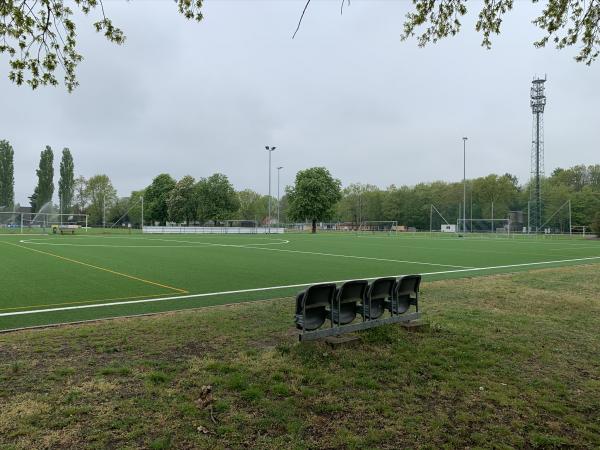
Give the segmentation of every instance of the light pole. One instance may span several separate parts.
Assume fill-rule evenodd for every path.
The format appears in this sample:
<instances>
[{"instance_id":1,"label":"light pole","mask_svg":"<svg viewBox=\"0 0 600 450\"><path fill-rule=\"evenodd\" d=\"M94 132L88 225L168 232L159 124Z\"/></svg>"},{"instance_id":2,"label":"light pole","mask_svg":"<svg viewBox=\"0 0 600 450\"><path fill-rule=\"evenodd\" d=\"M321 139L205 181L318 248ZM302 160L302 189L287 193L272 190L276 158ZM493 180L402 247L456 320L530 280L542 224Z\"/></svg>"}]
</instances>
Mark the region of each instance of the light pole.
<instances>
[{"instance_id":1,"label":"light pole","mask_svg":"<svg viewBox=\"0 0 600 450\"><path fill-rule=\"evenodd\" d=\"M269 184L268 188L269 192L268 193L269 197L268 202L268 232L270 235L271 229L271 153L277 148L274 146L265 146L265 148L268 152L269 156L268 168L269 172Z\"/></svg>"},{"instance_id":2,"label":"light pole","mask_svg":"<svg viewBox=\"0 0 600 450\"><path fill-rule=\"evenodd\" d=\"M463 193L463 232L466 233L466 142L469 137L463 137Z\"/></svg>"},{"instance_id":3,"label":"light pole","mask_svg":"<svg viewBox=\"0 0 600 450\"><path fill-rule=\"evenodd\" d=\"M277 168L278 172L277 183L277 222L279 228L280 220L280 171L283 167L284 166L280 166L278 167Z\"/></svg>"}]
</instances>

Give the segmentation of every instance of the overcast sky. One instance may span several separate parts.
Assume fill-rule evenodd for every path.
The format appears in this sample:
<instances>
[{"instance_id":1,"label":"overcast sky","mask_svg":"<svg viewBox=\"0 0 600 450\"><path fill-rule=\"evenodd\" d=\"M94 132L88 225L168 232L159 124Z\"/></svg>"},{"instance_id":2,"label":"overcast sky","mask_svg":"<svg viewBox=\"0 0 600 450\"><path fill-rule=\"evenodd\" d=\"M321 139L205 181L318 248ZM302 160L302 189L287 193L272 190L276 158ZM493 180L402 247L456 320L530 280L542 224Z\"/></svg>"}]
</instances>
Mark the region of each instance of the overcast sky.
<instances>
[{"instance_id":1,"label":"overcast sky","mask_svg":"<svg viewBox=\"0 0 600 450\"><path fill-rule=\"evenodd\" d=\"M462 179L462 136L468 136L467 177L509 172L524 182L529 174L532 118L528 98L532 76L547 73L548 100L545 117L546 171L577 164L600 163L600 60L591 67L573 61L574 50L535 49L532 43L541 33L530 23L539 7L520 1L506 18L501 36L495 38L491 52L480 47L481 38L474 30L476 4L470 3L471 10L461 34L421 50L414 41L400 42L404 14L412 7L407 1L353 1L340 17L339 1L312 1L296 39L291 39L304 1L206 1L202 23L185 21L172 1L136 1L132 2L106 1L105 11L127 34L127 43L119 48L91 30L91 18L77 18L80 51L86 57L77 70L81 86L71 95L62 87L32 90L8 82L6 56L0 58L0 139L9 139L15 150L16 200L26 205L35 185L35 172L41 150L48 144L55 150L55 184L62 147L69 147L74 154L76 175L90 176L101 173L108 174L122 197L149 184L156 174L167 172L178 178L188 174L198 178L222 171L238 189L249 188L268 193L267 144L278 146L273 155L273 167L282 165L281 186L291 183L298 169L324 165L345 184L362 181L382 187L427 181ZM276 194L276 172L273 168L273 193Z\"/></svg>"}]
</instances>

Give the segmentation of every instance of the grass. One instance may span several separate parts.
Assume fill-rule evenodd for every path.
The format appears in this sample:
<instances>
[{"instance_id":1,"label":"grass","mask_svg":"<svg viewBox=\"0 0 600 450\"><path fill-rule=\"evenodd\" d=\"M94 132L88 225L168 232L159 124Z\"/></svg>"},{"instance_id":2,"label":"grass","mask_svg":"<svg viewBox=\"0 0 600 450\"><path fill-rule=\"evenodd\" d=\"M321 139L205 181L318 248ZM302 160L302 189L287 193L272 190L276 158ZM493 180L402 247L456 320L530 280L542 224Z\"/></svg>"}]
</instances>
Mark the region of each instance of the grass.
<instances>
[{"instance_id":1,"label":"grass","mask_svg":"<svg viewBox=\"0 0 600 450\"><path fill-rule=\"evenodd\" d=\"M246 301L286 297L296 294L300 285L325 281L415 273L424 273L427 280L461 277L530 269L541 263L543 267L588 263L600 258L600 241L576 239L526 239L521 236L509 239L458 238L453 235L430 238L427 233L416 235L384 235L340 233L265 235L149 235L116 233L101 235L80 233L74 236L46 235L0 235L0 330L20 327L158 312ZM224 295L223 291L243 291Z\"/></svg>"},{"instance_id":2,"label":"grass","mask_svg":"<svg viewBox=\"0 0 600 450\"><path fill-rule=\"evenodd\" d=\"M4 334L0 338L0 448L285 448L596 448L600 447L600 361L598 357L600 314L600 264L424 283L421 306L431 329L414 334L394 325L362 332L357 345L332 349L322 343L299 344L292 330L292 300L244 304Z\"/></svg>"}]
</instances>

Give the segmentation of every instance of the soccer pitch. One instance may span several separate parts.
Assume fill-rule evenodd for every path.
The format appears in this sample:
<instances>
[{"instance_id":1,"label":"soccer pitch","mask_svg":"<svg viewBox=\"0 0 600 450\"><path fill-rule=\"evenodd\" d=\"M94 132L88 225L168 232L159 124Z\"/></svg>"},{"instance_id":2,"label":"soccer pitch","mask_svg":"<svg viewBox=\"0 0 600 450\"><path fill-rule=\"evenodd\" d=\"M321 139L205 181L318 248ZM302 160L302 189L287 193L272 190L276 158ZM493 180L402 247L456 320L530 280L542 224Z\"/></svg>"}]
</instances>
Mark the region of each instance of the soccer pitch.
<instances>
[{"instance_id":1,"label":"soccer pitch","mask_svg":"<svg viewBox=\"0 0 600 450\"><path fill-rule=\"evenodd\" d=\"M195 308L229 303L291 297L305 285L314 283L417 273L424 275L424 291L427 280L477 276L549 267L600 262L600 241L547 237L528 238L523 236L496 238L469 236L416 234L294 233L279 235L190 235L93 234L82 233L73 236L10 234L0 236L0 330L31 326Z\"/></svg>"}]
</instances>

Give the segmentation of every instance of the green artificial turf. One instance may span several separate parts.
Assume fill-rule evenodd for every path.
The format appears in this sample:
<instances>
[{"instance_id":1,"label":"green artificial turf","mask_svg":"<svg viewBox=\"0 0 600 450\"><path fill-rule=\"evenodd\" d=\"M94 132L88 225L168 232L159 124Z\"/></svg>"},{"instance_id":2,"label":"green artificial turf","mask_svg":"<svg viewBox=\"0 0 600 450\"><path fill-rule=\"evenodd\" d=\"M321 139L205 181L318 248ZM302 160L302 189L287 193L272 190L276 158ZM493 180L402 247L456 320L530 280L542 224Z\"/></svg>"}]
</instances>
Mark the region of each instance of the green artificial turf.
<instances>
[{"instance_id":1,"label":"green artificial turf","mask_svg":"<svg viewBox=\"0 0 600 450\"><path fill-rule=\"evenodd\" d=\"M197 235L87 234L82 232L74 236L46 235L1 235L0 243L0 329L138 314L292 296L300 289L302 284L415 273L424 274L425 280L452 278L594 262L600 260L600 241L516 236L494 238L473 236L462 238L452 235L407 234L295 233L280 235ZM20 312L46 310L32 314L15 314Z\"/></svg>"}]
</instances>

